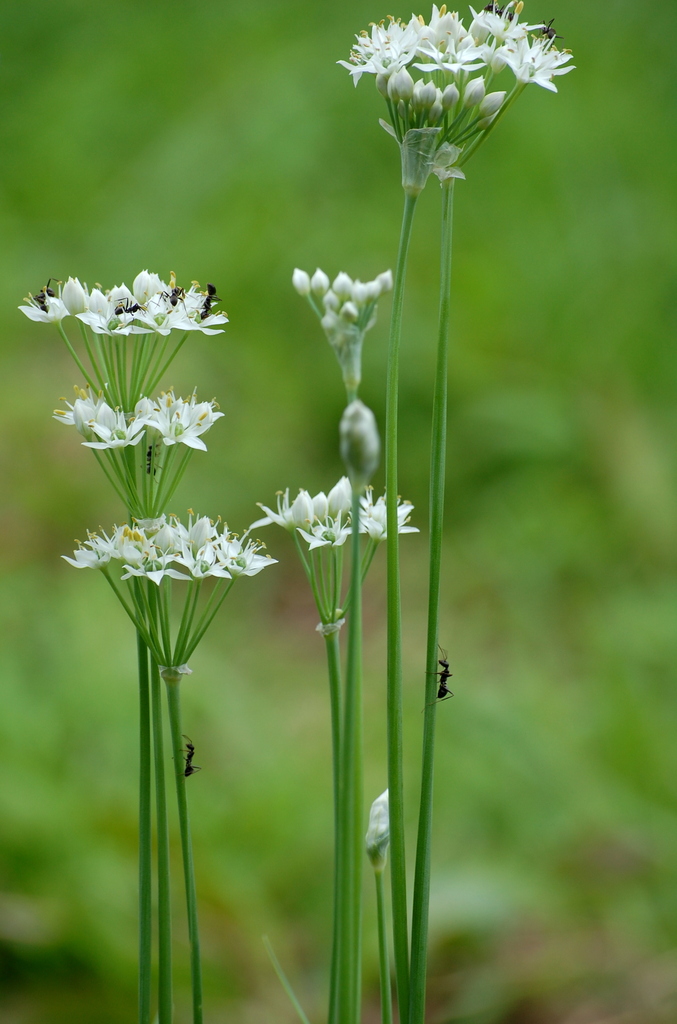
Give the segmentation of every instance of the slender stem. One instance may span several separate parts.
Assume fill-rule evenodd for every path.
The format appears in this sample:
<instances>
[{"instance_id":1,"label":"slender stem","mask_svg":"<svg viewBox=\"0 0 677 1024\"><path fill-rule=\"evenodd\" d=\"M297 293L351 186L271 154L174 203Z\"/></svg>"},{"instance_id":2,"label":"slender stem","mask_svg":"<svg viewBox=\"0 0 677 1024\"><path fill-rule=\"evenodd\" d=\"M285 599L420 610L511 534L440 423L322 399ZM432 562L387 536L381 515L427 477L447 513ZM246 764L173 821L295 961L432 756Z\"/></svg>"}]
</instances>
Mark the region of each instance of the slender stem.
<instances>
[{"instance_id":1,"label":"slender stem","mask_svg":"<svg viewBox=\"0 0 677 1024\"><path fill-rule=\"evenodd\" d=\"M158 986L158 1011L157 1024L172 1024L173 1001L172 996L171 917L169 839L165 776L164 746L160 676L157 664L151 660L151 687L157 831L158 936L158 955L159 963Z\"/></svg>"},{"instance_id":2,"label":"slender stem","mask_svg":"<svg viewBox=\"0 0 677 1024\"><path fill-rule=\"evenodd\" d=\"M340 771L341 761L341 691L340 634L337 630L325 636L330 697L332 746L334 821L334 878L332 950L329 1009L328 1019L330 1024L336 1024L338 1011L339 964L340 949L340 918L341 896L339 885L340 876L339 867L340 854L339 833L340 822L339 814Z\"/></svg>"},{"instance_id":3,"label":"slender stem","mask_svg":"<svg viewBox=\"0 0 677 1024\"><path fill-rule=\"evenodd\" d=\"M184 769L180 698L180 676L165 678L166 683L174 762L179 822L181 841L191 957L191 971L193 1002L193 1024L202 1024L202 986L197 906L192 848L186 793L186 781Z\"/></svg>"},{"instance_id":4,"label":"slender stem","mask_svg":"<svg viewBox=\"0 0 677 1024\"><path fill-rule=\"evenodd\" d=\"M151 873L151 754L148 650L141 636L137 631L137 648L139 691L139 962L138 1017L139 1024L151 1024L151 942L152 938Z\"/></svg>"},{"instance_id":5,"label":"slender stem","mask_svg":"<svg viewBox=\"0 0 677 1024\"><path fill-rule=\"evenodd\" d=\"M171 364L186 341L188 337L188 331L182 337L175 347L173 351L167 359L160 370L152 373L152 377L148 386L148 391L151 392L157 385L169 366ZM155 367L156 369L159 362L159 359Z\"/></svg>"},{"instance_id":6,"label":"slender stem","mask_svg":"<svg viewBox=\"0 0 677 1024\"><path fill-rule=\"evenodd\" d=\"M387 538L387 684L388 786L389 790L392 905L395 967L400 1021L406 1020L408 1003L408 945L403 795L402 680L401 606L397 506L398 482L398 405L399 353L406 267L417 197L406 194L394 286L388 358L386 403L386 443L385 450L386 472Z\"/></svg>"},{"instance_id":7,"label":"slender stem","mask_svg":"<svg viewBox=\"0 0 677 1024\"><path fill-rule=\"evenodd\" d=\"M82 374L86 382L92 389L95 394L96 392L96 385L84 366L68 337L60 321L58 325L58 330L78 368Z\"/></svg>"},{"instance_id":8,"label":"slender stem","mask_svg":"<svg viewBox=\"0 0 677 1024\"><path fill-rule=\"evenodd\" d=\"M451 281L454 178L443 189L439 324L437 360L433 404L430 477L430 549L425 701L422 752L421 787L413 902L409 1024L424 1024L425 1004L433 796L438 648L438 638L445 479L448 375L448 346L450 323L450 291Z\"/></svg>"},{"instance_id":9,"label":"slender stem","mask_svg":"<svg viewBox=\"0 0 677 1024\"><path fill-rule=\"evenodd\" d=\"M193 635L187 642L187 646L181 655L181 663L184 663L192 654L210 625L226 597L232 588L236 578L228 580L224 580L224 587L219 593L218 599L214 598L217 591L215 587L203 614L200 619L200 623Z\"/></svg>"},{"instance_id":10,"label":"slender stem","mask_svg":"<svg viewBox=\"0 0 677 1024\"><path fill-rule=\"evenodd\" d=\"M383 877L383 870L376 870L375 875L378 928L380 979L381 1003L381 1016L382 1024L392 1024L392 1000L390 974L390 966L388 949L387 922L385 899L385 889Z\"/></svg>"},{"instance_id":11,"label":"slender stem","mask_svg":"<svg viewBox=\"0 0 677 1024\"><path fill-rule=\"evenodd\" d=\"M340 913L339 938L341 951L339 962L338 1018L341 1024L359 1024L361 980L361 895L362 865L364 856L362 839L363 811L362 693L361 564L359 524L359 492L355 489L353 493L352 522L351 581L352 607L349 624L343 728L341 739L340 820Z\"/></svg>"}]
</instances>

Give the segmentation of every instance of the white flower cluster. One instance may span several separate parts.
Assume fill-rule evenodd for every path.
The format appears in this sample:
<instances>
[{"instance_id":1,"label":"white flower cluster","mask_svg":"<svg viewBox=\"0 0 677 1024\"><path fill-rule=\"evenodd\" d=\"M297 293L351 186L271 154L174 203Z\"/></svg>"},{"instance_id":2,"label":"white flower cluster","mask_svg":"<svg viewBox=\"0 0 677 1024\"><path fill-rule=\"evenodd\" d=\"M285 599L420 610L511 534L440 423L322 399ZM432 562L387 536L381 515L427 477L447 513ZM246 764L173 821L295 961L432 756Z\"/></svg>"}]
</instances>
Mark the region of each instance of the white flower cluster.
<instances>
[{"instance_id":1,"label":"white flower cluster","mask_svg":"<svg viewBox=\"0 0 677 1024\"><path fill-rule=\"evenodd\" d=\"M347 273L341 271L332 283L326 273L318 267L312 277L307 272L296 268L292 276L293 286L301 296L313 297L321 301L325 313L321 320L322 326L328 334L336 330L341 321L346 324L355 324L364 332L375 323L375 309L378 298L384 293L392 290L393 283L392 272L388 270L378 275L374 280L367 282L351 279Z\"/></svg>"},{"instance_id":2,"label":"white flower cluster","mask_svg":"<svg viewBox=\"0 0 677 1024\"><path fill-rule=\"evenodd\" d=\"M388 270L378 275L374 280L367 282L351 279L346 272L339 273L332 283L326 273L318 268L312 276L296 267L292 276L293 286L300 295L306 297L319 319L329 342L334 350L342 370L343 379L349 394L355 395L361 380L361 351L365 334L376 322L377 299L384 293L391 290L393 285L392 272Z\"/></svg>"},{"instance_id":3,"label":"white flower cluster","mask_svg":"<svg viewBox=\"0 0 677 1024\"><path fill-rule=\"evenodd\" d=\"M267 515L253 524L251 529L275 523L292 533L297 530L309 544L309 550L324 546L338 547L344 544L351 532L352 489L348 477L344 476L330 491L327 496L323 491L312 497L307 490L301 489L295 499L290 502L289 489L277 493L277 512L260 503L258 504ZM379 543L387 537L385 496L381 496L374 503L372 488L367 488L366 493L360 499L360 533L368 534L374 542ZM398 499L398 533L419 532L417 528L407 525L413 508L412 503Z\"/></svg>"},{"instance_id":4,"label":"white flower cluster","mask_svg":"<svg viewBox=\"0 0 677 1024\"><path fill-rule=\"evenodd\" d=\"M524 6L521 0L511 0L503 5L492 1L478 13L471 7L472 21L467 29L458 15L434 5L428 24L422 16L413 16L408 23L393 19L373 25L371 34L362 31L348 61L337 62L349 70L356 85L363 73L376 74L378 88L394 104L403 103L411 107L412 111L426 112L429 125L440 123L445 115L464 107L478 108L480 117L492 117L501 106L506 94L498 91L485 96L484 78L468 79L468 73L487 68L495 74L508 66L519 84L533 83L552 91L557 91L553 78L574 69L562 66L572 58L570 52L558 50L554 44L556 37L552 24L527 24L519 21ZM414 81L409 71L410 66L426 74L444 72L448 83L443 90L431 81Z\"/></svg>"},{"instance_id":5,"label":"white flower cluster","mask_svg":"<svg viewBox=\"0 0 677 1024\"><path fill-rule=\"evenodd\" d=\"M97 334L116 336L134 334L149 334L168 335L172 330L197 331L210 335L223 332L216 326L229 322L225 313L214 313L212 307L220 301L214 285L208 284L205 290L200 290L198 282L192 282L189 289L178 287L173 273L168 285L156 274L143 271L135 277L131 291L124 283L104 293L98 286L90 291L76 278L69 278L63 288L59 285L56 293L49 283L37 295L28 297L27 304L19 307L31 320L43 322L58 323L69 315L73 315L86 324Z\"/></svg>"},{"instance_id":6,"label":"white flower cluster","mask_svg":"<svg viewBox=\"0 0 677 1024\"><path fill-rule=\"evenodd\" d=\"M74 557L61 556L76 568L103 568L113 561L121 562L124 571L122 579L133 577L146 577L158 585L164 577L186 580L193 579L201 580L207 577L234 578L240 576L253 576L276 560L258 553L264 545L252 540L245 541L229 533L226 524L219 532L219 525L206 517L194 517L191 513L187 526L182 525L176 516L136 522L132 526L126 525L115 527L111 535L90 533L87 540L74 552Z\"/></svg>"},{"instance_id":7,"label":"white flower cluster","mask_svg":"<svg viewBox=\"0 0 677 1024\"><path fill-rule=\"evenodd\" d=\"M109 449L137 445L141 440L146 430L155 432L165 445L184 444L193 449L208 450L201 437L223 413L217 411L217 402L198 402L195 393L187 399L175 396L173 391L164 392L156 399L140 398L131 414L111 408L101 394L94 396L91 391L75 387L76 398L73 404L67 402L68 410L55 410L54 416L58 421L74 426L85 439L83 445L95 449Z\"/></svg>"}]
</instances>

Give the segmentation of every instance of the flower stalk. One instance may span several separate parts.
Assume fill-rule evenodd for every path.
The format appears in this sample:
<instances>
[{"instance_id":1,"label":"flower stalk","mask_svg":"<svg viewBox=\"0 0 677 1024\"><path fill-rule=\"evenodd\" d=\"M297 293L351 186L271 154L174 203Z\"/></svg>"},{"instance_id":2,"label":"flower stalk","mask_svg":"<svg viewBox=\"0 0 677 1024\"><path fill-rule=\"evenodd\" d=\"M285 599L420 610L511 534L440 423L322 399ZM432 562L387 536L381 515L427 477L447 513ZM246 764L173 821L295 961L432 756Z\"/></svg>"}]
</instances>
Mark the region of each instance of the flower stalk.
<instances>
[{"instance_id":1,"label":"flower stalk","mask_svg":"<svg viewBox=\"0 0 677 1024\"><path fill-rule=\"evenodd\" d=\"M409 1024L423 1024L425 1008L432 827L434 766L440 595L445 486L448 387L448 351L451 311L451 288L454 178L442 185L442 208L440 298L437 355L433 401L429 502L429 578L425 700L422 752L421 783L412 915L412 929Z\"/></svg>"},{"instance_id":2,"label":"flower stalk","mask_svg":"<svg viewBox=\"0 0 677 1024\"><path fill-rule=\"evenodd\" d=\"M390 795L391 877L394 952L398 1004L401 1021L406 1019L409 996L409 942L408 938L403 790L402 659L402 631L397 500L398 490L398 414L399 356L407 260L417 201L417 195L406 193L394 283L388 356L386 394L385 465L386 487L387 545L387 709L388 785Z\"/></svg>"},{"instance_id":3,"label":"flower stalk","mask_svg":"<svg viewBox=\"0 0 677 1024\"><path fill-rule=\"evenodd\" d=\"M183 737L181 720L180 691L181 675L175 669L165 668L162 672L166 687L174 764L174 769L183 865L184 882L189 936L192 991L193 1024L203 1024L203 1003L201 966L196 889L191 835L186 792L186 781L183 752Z\"/></svg>"}]
</instances>

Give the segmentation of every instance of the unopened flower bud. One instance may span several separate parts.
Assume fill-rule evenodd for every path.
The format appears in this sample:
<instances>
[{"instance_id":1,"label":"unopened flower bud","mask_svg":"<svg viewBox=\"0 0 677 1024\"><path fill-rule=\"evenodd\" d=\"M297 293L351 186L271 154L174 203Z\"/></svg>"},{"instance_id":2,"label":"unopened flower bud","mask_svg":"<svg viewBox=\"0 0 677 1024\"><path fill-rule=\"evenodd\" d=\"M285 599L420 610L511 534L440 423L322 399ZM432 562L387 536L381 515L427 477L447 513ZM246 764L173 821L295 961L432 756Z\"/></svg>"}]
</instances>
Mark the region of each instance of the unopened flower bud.
<instances>
[{"instance_id":1,"label":"unopened flower bud","mask_svg":"<svg viewBox=\"0 0 677 1024\"><path fill-rule=\"evenodd\" d=\"M391 270L388 270L378 275L376 279L380 286L381 291L384 292L391 291L393 286L393 278Z\"/></svg>"},{"instance_id":2,"label":"unopened flower bud","mask_svg":"<svg viewBox=\"0 0 677 1024\"><path fill-rule=\"evenodd\" d=\"M373 412L359 400L354 400L344 411L340 424L340 447L342 457L347 467L353 490L362 491L368 485L378 465L380 452L380 440L377 425Z\"/></svg>"},{"instance_id":3,"label":"unopened flower bud","mask_svg":"<svg viewBox=\"0 0 677 1024\"><path fill-rule=\"evenodd\" d=\"M485 84L483 78L478 78L469 82L464 93L464 107L471 108L480 103L484 99L485 93Z\"/></svg>"},{"instance_id":4,"label":"unopened flower bud","mask_svg":"<svg viewBox=\"0 0 677 1024\"><path fill-rule=\"evenodd\" d=\"M445 110L451 109L458 101L460 96L458 88L455 84L449 84L444 90L442 94L442 105Z\"/></svg>"},{"instance_id":5,"label":"unopened flower bud","mask_svg":"<svg viewBox=\"0 0 677 1024\"><path fill-rule=\"evenodd\" d=\"M402 101L407 103L413 98L414 90L414 80L406 68L403 68L390 77L388 84L388 91L390 98L394 101Z\"/></svg>"},{"instance_id":6,"label":"unopened flower bud","mask_svg":"<svg viewBox=\"0 0 677 1024\"><path fill-rule=\"evenodd\" d=\"M436 101L431 107L428 114L428 122L433 123L439 121L442 117L444 113L443 109L442 104Z\"/></svg>"},{"instance_id":7,"label":"unopened flower bud","mask_svg":"<svg viewBox=\"0 0 677 1024\"><path fill-rule=\"evenodd\" d=\"M73 315L85 312L87 305L87 294L77 278L70 277L63 288L61 298L69 313Z\"/></svg>"},{"instance_id":8,"label":"unopened flower bud","mask_svg":"<svg viewBox=\"0 0 677 1024\"><path fill-rule=\"evenodd\" d=\"M298 268L295 268L292 276L292 282L293 286L300 296L305 296L309 295L311 288L310 278L308 273Z\"/></svg>"},{"instance_id":9,"label":"unopened flower bud","mask_svg":"<svg viewBox=\"0 0 677 1024\"><path fill-rule=\"evenodd\" d=\"M477 122L477 127L482 130L488 128L495 119L496 115L495 114L488 117L484 117Z\"/></svg>"},{"instance_id":10,"label":"unopened flower bud","mask_svg":"<svg viewBox=\"0 0 677 1024\"><path fill-rule=\"evenodd\" d=\"M353 283L352 294L352 301L359 305L365 303L369 296L369 290L368 285L358 280Z\"/></svg>"},{"instance_id":11,"label":"unopened flower bud","mask_svg":"<svg viewBox=\"0 0 677 1024\"><path fill-rule=\"evenodd\" d=\"M346 301L340 310L340 316L345 320L352 323L357 321L359 314L357 306L351 301Z\"/></svg>"},{"instance_id":12,"label":"unopened flower bud","mask_svg":"<svg viewBox=\"0 0 677 1024\"><path fill-rule=\"evenodd\" d=\"M498 91L487 94L480 104L479 113L482 117L489 117L496 113L500 109L505 99L506 91Z\"/></svg>"},{"instance_id":13,"label":"unopened flower bud","mask_svg":"<svg viewBox=\"0 0 677 1024\"><path fill-rule=\"evenodd\" d=\"M332 286L334 292L340 299L345 301L351 297L353 283L351 278L344 272L340 272L335 279Z\"/></svg>"},{"instance_id":14,"label":"unopened flower bud","mask_svg":"<svg viewBox=\"0 0 677 1024\"><path fill-rule=\"evenodd\" d=\"M310 281L310 287L314 294L321 296L325 294L329 288L330 281L327 275L319 268L317 268Z\"/></svg>"},{"instance_id":15,"label":"unopened flower bud","mask_svg":"<svg viewBox=\"0 0 677 1024\"><path fill-rule=\"evenodd\" d=\"M346 513L350 511L352 503L352 489L348 477L343 476L339 482L331 489L327 497L328 503L328 513L332 518L336 518L341 512Z\"/></svg>"},{"instance_id":16,"label":"unopened flower bud","mask_svg":"<svg viewBox=\"0 0 677 1024\"><path fill-rule=\"evenodd\" d=\"M95 288L90 294L88 304L90 312L91 311L102 314L108 312L108 301L105 295L99 289Z\"/></svg>"},{"instance_id":17,"label":"unopened flower bud","mask_svg":"<svg viewBox=\"0 0 677 1024\"><path fill-rule=\"evenodd\" d=\"M337 311L340 305L340 301L334 292L330 288L322 298L323 305L327 311Z\"/></svg>"},{"instance_id":18,"label":"unopened flower bud","mask_svg":"<svg viewBox=\"0 0 677 1024\"><path fill-rule=\"evenodd\" d=\"M305 527L308 523L312 522L313 514L313 503L310 494L305 490L301 489L290 507L289 514L289 527L292 529L299 527Z\"/></svg>"},{"instance_id":19,"label":"unopened flower bud","mask_svg":"<svg viewBox=\"0 0 677 1024\"><path fill-rule=\"evenodd\" d=\"M381 74L377 74L375 83L378 90L383 97L386 98L388 97L388 76Z\"/></svg>"},{"instance_id":20,"label":"unopened flower bud","mask_svg":"<svg viewBox=\"0 0 677 1024\"><path fill-rule=\"evenodd\" d=\"M132 289L135 300L139 303L145 303L162 288L162 283L158 275L144 270L137 275L133 283Z\"/></svg>"},{"instance_id":21,"label":"unopened flower bud","mask_svg":"<svg viewBox=\"0 0 677 1024\"><path fill-rule=\"evenodd\" d=\"M414 108L420 110L429 109L435 101L437 91L435 86L432 82L424 83L421 79L414 84L412 103Z\"/></svg>"},{"instance_id":22,"label":"unopened flower bud","mask_svg":"<svg viewBox=\"0 0 677 1024\"><path fill-rule=\"evenodd\" d=\"M389 806L388 789L373 802L370 812L368 829L365 837L367 854L375 871L380 872L385 867L389 842Z\"/></svg>"},{"instance_id":23,"label":"unopened flower bud","mask_svg":"<svg viewBox=\"0 0 677 1024\"><path fill-rule=\"evenodd\" d=\"M506 61L499 48L493 55L489 63L490 68L493 73L496 74L500 73L506 65Z\"/></svg>"},{"instance_id":24,"label":"unopened flower bud","mask_svg":"<svg viewBox=\"0 0 677 1024\"><path fill-rule=\"evenodd\" d=\"M380 295L383 289L377 278L376 280L368 282L364 285L365 297L365 301L375 301Z\"/></svg>"}]
</instances>

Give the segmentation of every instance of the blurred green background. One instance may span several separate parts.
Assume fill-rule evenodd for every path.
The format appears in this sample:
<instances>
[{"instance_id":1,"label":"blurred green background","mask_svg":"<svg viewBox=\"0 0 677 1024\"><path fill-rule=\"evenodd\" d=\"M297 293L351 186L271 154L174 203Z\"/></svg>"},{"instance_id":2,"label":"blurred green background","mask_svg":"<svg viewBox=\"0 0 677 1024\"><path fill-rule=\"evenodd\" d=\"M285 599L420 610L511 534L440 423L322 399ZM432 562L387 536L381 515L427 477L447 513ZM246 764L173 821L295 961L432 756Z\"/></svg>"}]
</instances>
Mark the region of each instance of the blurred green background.
<instances>
[{"instance_id":1,"label":"blurred green background","mask_svg":"<svg viewBox=\"0 0 677 1024\"><path fill-rule=\"evenodd\" d=\"M677 349L674 4L644 8L628 0L528 0L529 21L553 17L578 67L553 95L532 87L472 164L457 191L446 555L441 643L449 650L455 697L440 707L429 1020L441 1024L653 1024L677 1020ZM136 710L133 636L99 576L75 572L59 559L87 529L120 521L121 511L88 452L50 416L77 378L55 331L22 318L16 304L52 277L127 284L143 268L216 283L232 322L223 336L191 339L166 382L219 400L226 415L210 435L208 456L197 455L175 503L246 526L279 487L328 489L341 473L336 439L343 392L333 355L289 281L294 265L370 278L394 263L401 205L397 151L376 121L384 112L370 78L355 90L336 60L346 56L355 32L388 13L409 17L409 7L381 8L366 0L239 3L9 2L3 10L0 205L3 398L0 609L3 643L0 697L0 1022L6 1024L121 1024L135 1019ZM260 936L268 933L312 1019L322 1020L329 946L331 819L326 684L314 610L288 537L272 529L265 537L280 565L239 587L193 662L194 675L185 686L185 723L204 771L190 782L210 1024L294 1020L266 958ZM401 487L425 527L427 455L437 291L439 189L432 182L422 198L413 246L403 351ZM422 698L426 530L404 542L407 812L413 826ZM367 800L384 789L384 596L382 556L370 576L366 601ZM382 420L388 301L366 346L364 396ZM374 910L366 889L365 1022L378 1020ZM177 927L177 1024L188 1021L186 935Z\"/></svg>"}]
</instances>

